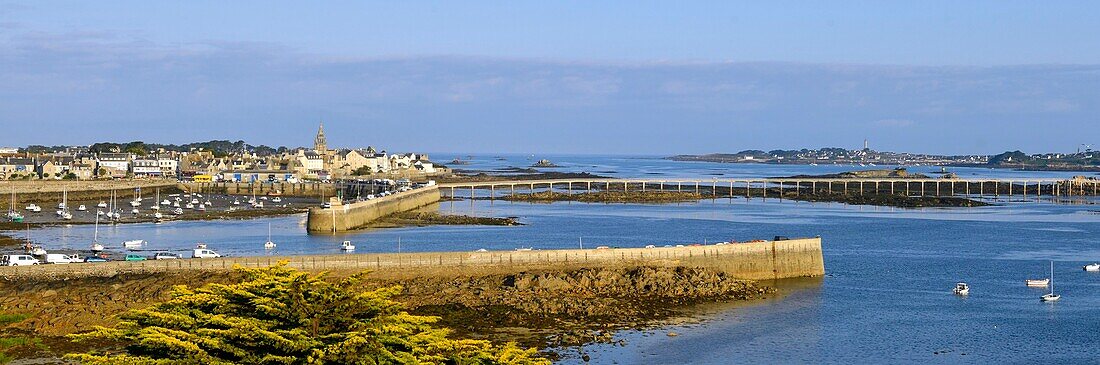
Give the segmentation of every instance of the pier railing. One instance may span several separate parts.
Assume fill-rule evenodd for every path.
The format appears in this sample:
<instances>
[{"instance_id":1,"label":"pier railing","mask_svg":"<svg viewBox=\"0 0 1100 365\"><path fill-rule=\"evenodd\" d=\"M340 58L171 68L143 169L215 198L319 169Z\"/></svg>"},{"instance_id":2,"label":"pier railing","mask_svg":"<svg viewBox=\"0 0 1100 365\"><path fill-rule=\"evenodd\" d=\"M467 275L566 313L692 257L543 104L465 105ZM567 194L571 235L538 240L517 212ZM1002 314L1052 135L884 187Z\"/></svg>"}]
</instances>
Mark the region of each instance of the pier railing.
<instances>
[{"instance_id":1,"label":"pier railing","mask_svg":"<svg viewBox=\"0 0 1100 365\"><path fill-rule=\"evenodd\" d=\"M787 193L799 194L820 192L854 194L878 193L919 197L970 196L1067 196L1100 195L1100 180L1089 178L1060 179L941 179L870 178L752 178L748 179L574 179L459 182L440 184L440 190L452 198L469 191L469 196L476 196L477 190L488 190L488 197L495 197L498 191L512 193L519 192L550 191L576 192L607 191L669 191L702 193L716 195L755 197L782 196Z\"/></svg>"}]
</instances>

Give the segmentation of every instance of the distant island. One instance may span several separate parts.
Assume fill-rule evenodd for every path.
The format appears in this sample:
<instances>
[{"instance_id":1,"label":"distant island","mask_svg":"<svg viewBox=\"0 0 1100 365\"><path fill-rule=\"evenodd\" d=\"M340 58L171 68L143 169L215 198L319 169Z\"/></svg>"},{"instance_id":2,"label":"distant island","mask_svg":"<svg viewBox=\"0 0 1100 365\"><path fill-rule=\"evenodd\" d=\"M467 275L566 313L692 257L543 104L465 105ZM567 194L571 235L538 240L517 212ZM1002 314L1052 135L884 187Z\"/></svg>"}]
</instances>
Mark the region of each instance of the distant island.
<instances>
[{"instance_id":1,"label":"distant island","mask_svg":"<svg viewBox=\"0 0 1100 365\"><path fill-rule=\"evenodd\" d=\"M1100 152L1089 149L1072 153L1053 153L1029 154L1019 151L1010 151L995 155L942 155L896 152L885 152L875 151L868 148L853 150L841 148L822 148L818 149L780 150L765 151L759 150L745 150L734 153L717 153L698 155L678 155L665 158L669 160L682 161L734 163L795 164L807 165L830 164L855 164L871 166L881 165L898 166L943 166L1005 168L1038 171L1081 171L1100 172Z\"/></svg>"}]
</instances>

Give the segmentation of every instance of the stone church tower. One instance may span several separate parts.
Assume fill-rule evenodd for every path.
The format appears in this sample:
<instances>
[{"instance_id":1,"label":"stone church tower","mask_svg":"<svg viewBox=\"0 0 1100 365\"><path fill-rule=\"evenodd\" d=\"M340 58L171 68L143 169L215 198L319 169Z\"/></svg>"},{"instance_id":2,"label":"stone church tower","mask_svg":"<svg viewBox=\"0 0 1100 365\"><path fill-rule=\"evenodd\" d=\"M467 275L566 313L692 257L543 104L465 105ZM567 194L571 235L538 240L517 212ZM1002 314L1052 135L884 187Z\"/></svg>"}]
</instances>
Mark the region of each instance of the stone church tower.
<instances>
[{"instance_id":1,"label":"stone church tower","mask_svg":"<svg viewBox=\"0 0 1100 365\"><path fill-rule=\"evenodd\" d=\"M314 145L314 151L322 155L326 154L327 150L326 138L325 138L323 126L323 122L320 122L319 129L315 138Z\"/></svg>"}]
</instances>

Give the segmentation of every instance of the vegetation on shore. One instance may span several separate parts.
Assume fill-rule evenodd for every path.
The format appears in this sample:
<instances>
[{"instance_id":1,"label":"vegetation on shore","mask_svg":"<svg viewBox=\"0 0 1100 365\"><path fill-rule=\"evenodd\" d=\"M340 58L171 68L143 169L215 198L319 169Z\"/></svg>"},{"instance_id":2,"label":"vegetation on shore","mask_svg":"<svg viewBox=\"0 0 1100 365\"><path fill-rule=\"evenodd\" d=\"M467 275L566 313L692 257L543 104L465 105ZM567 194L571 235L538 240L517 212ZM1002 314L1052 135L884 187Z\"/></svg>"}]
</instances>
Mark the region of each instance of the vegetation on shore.
<instances>
[{"instance_id":1,"label":"vegetation on shore","mask_svg":"<svg viewBox=\"0 0 1100 365\"><path fill-rule=\"evenodd\" d=\"M178 363L229 364L344 364L433 363L472 364L550 364L538 356L535 349L521 349L511 343L500 346L482 340L457 340L448 337L449 330L436 327L437 317L411 315L404 310L404 305L390 299L402 290L398 286L365 291L360 286L363 274L353 275L338 281L326 280L324 274L313 275L288 268L284 262L272 267L255 269L237 268L244 276L243 282L231 284L209 284L199 288L173 287L170 300L123 314L119 323L112 327L98 327L91 331L69 336L78 341L119 341L127 344L123 351L97 351L67 355L68 359L93 364Z\"/></svg>"},{"instance_id":2,"label":"vegetation on shore","mask_svg":"<svg viewBox=\"0 0 1100 365\"><path fill-rule=\"evenodd\" d=\"M581 345L597 341L611 341L614 331L624 328L645 328L682 315L689 305L750 299L771 295L774 290L749 281L739 280L712 269L685 267L620 266L587 268L566 265L541 267L520 272L488 268L433 270L376 271L357 276L358 284L343 287L339 278L352 272L336 272L329 276L315 277L328 283L315 283L313 278L295 272L296 284L330 286L362 294L386 293L386 300L396 302L414 316L439 316L437 324L453 329L459 338L486 339L498 344L516 341L520 347L548 347ZM192 271L75 278L0 279L0 305L29 315L9 329L40 339L50 347L48 353L83 353L90 356L104 356L108 353L137 356L142 347L126 348L137 339L156 345L158 339L182 338L183 333L168 331L162 338L152 332L184 325L208 329L217 314L224 320L250 312L222 294L255 295L248 291L270 284L269 289L281 286L285 278L258 281L242 272L212 272ZM99 337L95 340L73 343L62 336L87 330L102 325L112 337ZM215 312L199 303L207 300L220 306L238 306L219 310L235 312ZM325 290L311 290L310 301L320 301ZM272 303L285 303L282 299L265 294L257 297ZM120 325L118 313L128 313L121 320L149 326ZM86 294L59 299L62 294L78 290ZM310 330L313 323L305 320L296 328ZM284 287L268 294L290 293L292 289ZM201 289L175 289L180 285ZM338 301L329 301L327 305L337 306ZM159 325L158 319L171 320Z\"/></svg>"},{"instance_id":3,"label":"vegetation on shore","mask_svg":"<svg viewBox=\"0 0 1100 365\"><path fill-rule=\"evenodd\" d=\"M422 211L408 211L396 213L371 222L366 226L361 228L390 228L412 226L447 225L475 225L498 226L510 226L523 225L513 217L480 217L464 215L447 215L434 212Z\"/></svg>"}]
</instances>

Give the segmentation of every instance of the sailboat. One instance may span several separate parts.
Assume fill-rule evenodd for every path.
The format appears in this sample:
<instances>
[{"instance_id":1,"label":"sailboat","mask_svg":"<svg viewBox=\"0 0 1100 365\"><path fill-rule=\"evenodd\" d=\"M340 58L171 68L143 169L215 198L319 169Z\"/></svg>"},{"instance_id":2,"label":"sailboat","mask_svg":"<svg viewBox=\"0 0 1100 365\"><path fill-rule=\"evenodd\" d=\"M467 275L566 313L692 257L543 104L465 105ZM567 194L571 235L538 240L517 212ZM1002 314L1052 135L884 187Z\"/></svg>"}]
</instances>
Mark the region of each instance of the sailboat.
<instances>
[{"instance_id":1,"label":"sailboat","mask_svg":"<svg viewBox=\"0 0 1100 365\"><path fill-rule=\"evenodd\" d=\"M273 249L277 246L276 245L273 241L272 243L271 234L271 225L269 222L269 235L268 239L264 244L264 248L269 250Z\"/></svg>"},{"instance_id":2,"label":"sailboat","mask_svg":"<svg viewBox=\"0 0 1100 365\"><path fill-rule=\"evenodd\" d=\"M1041 301L1046 302L1051 302L1056 301L1060 299L1060 295L1054 294L1054 284L1053 277L1054 279L1053 268L1053 260L1050 263L1050 280L1051 278L1050 287L1051 288L1050 293L1044 295L1040 297Z\"/></svg>"},{"instance_id":3,"label":"sailboat","mask_svg":"<svg viewBox=\"0 0 1100 365\"><path fill-rule=\"evenodd\" d=\"M13 187L12 192L11 206L10 204L9 209L7 214L7 218L12 222L16 223L20 223L24 220L24 216L16 211L16 193Z\"/></svg>"},{"instance_id":4,"label":"sailboat","mask_svg":"<svg viewBox=\"0 0 1100 365\"><path fill-rule=\"evenodd\" d=\"M67 190L63 190L63 194L62 201L58 206L59 210L57 211L57 215L64 220L70 220L73 218L72 214L68 211L67 198Z\"/></svg>"},{"instance_id":5,"label":"sailboat","mask_svg":"<svg viewBox=\"0 0 1100 365\"><path fill-rule=\"evenodd\" d=\"M99 217L97 214L95 222L95 229L93 238L93 242L91 246L92 251L97 253L104 250L106 248L102 244L98 243L98 229Z\"/></svg>"}]
</instances>

